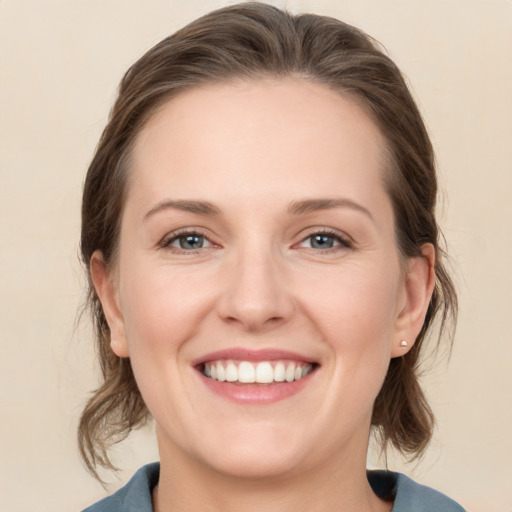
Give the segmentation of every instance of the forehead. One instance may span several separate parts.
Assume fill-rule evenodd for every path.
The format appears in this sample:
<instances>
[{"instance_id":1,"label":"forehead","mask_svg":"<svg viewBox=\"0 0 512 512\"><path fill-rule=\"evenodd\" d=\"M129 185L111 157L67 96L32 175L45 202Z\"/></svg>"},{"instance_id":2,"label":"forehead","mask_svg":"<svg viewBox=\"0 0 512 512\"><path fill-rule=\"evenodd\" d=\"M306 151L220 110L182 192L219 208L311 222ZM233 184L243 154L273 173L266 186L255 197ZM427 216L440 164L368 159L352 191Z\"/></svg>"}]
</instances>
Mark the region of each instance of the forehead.
<instances>
[{"instance_id":1,"label":"forehead","mask_svg":"<svg viewBox=\"0 0 512 512\"><path fill-rule=\"evenodd\" d=\"M155 200L166 190L174 196L189 198L207 194L220 194L222 198L235 200L250 191L253 197L267 198L274 195L278 198L285 192L289 195L311 195L332 196L334 191L347 196L366 188L368 197L374 192L381 193L385 158L385 140L375 124L353 98L343 95L321 84L300 78L289 78L207 85L181 93L164 104L148 122L137 138L132 156L132 170L130 192L138 191Z\"/></svg>"}]
</instances>

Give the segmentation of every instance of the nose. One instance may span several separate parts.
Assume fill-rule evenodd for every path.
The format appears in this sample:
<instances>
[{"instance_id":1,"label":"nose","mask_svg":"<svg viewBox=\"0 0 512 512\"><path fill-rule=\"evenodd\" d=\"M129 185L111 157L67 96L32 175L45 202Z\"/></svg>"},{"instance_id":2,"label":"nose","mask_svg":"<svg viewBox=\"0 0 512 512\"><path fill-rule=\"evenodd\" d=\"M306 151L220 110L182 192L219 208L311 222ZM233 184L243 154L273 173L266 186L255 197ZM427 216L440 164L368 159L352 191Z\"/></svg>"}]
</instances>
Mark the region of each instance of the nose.
<instances>
[{"instance_id":1,"label":"nose","mask_svg":"<svg viewBox=\"0 0 512 512\"><path fill-rule=\"evenodd\" d=\"M218 302L218 313L224 321L237 325L249 332L262 332L287 322L293 314L294 304L288 283L287 272L270 250L264 250L254 251L248 250L243 254L239 254L234 257L225 280L221 296Z\"/></svg>"}]
</instances>

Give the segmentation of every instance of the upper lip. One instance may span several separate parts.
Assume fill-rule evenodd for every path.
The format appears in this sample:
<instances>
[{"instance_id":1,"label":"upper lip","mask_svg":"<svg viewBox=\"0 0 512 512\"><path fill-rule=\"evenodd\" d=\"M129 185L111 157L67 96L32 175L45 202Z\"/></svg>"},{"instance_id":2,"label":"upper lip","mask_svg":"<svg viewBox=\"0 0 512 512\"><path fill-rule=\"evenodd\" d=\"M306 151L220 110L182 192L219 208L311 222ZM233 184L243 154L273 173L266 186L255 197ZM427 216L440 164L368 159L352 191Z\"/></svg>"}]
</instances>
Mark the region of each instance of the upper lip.
<instances>
[{"instance_id":1,"label":"upper lip","mask_svg":"<svg viewBox=\"0 0 512 512\"><path fill-rule=\"evenodd\" d=\"M264 361L289 360L304 362L310 364L318 362L313 359L295 352L276 349L261 349L257 350L240 348L229 348L209 353L196 359L191 363L194 367L211 361L224 360L234 360L254 362Z\"/></svg>"}]
</instances>

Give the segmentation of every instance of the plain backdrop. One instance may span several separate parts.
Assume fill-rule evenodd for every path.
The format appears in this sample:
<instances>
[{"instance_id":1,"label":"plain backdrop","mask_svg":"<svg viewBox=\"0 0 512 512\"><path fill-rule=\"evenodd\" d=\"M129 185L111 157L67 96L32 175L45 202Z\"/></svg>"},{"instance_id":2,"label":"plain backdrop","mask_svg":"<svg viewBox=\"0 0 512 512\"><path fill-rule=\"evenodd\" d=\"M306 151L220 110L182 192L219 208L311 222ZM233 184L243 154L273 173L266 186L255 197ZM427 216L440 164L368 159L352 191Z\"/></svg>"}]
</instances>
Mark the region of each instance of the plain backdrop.
<instances>
[{"instance_id":1,"label":"plain backdrop","mask_svg":"<svg viewBox=\"0 0 512 512\"><path fill-rule=\"evenodd\" d=\"M83 469L76 448L76 425L82 406L98 377L87 320L76 327L76 314L83 300L84 280L78 259L81 189L84 175L113 100L117 85L125 69L156 42L205 12L233 2L224 1L122 0L0 0L0 414L0 511L78 511L106 493ZM387 464L450 495L474 512L512 512L512 434L512 337L511 333L512 279L511 263L512 245L512 2L508 0L293 0L271 2L296 12L309 11L334 16L360 27L381 41L407 76L423 112L436 148L443 191L439 213L453 259L460 296L461 315L451 361L440 360L423 380L439 423L435 438L423 462L407 466L391 455ZM113 492L139 465L157 458L151 427L133 436L115 451L114 459L123 469L118 476L107 474Z\"/></svg>"}]
</instances>

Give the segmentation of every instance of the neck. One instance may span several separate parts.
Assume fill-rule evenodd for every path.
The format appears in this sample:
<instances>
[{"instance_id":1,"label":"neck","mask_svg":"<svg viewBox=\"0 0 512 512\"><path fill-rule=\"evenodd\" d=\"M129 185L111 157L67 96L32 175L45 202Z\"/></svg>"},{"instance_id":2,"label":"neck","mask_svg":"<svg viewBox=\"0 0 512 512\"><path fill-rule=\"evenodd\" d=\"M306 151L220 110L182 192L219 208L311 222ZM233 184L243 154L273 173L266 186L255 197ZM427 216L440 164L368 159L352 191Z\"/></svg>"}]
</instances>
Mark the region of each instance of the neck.
<instances>
[{"instance_id":1,"label":"neck","mask_svg":"<svg viewBox=\"0 0 512 512\"><path fill-rule=\"evenodd\" d=\"M241 478L219 472L172 450L173 454L161 451L160 480L153 497L155 512L190 512L200 510L211 512L262 512L266 511L279 512L296 512L301 511L330 512L334 511L353 512L389 512L392 507L391 503L383 501L374 494L367 480L365 464L355 465L353 457L347 457L345 464L337 458L320 467L313 467L300 473L260 478Z\"/></svg>"}]
</instances>

